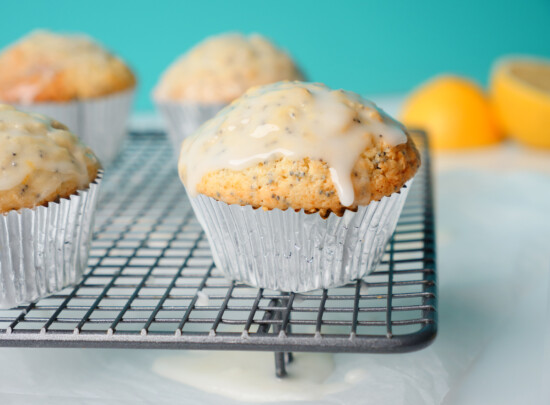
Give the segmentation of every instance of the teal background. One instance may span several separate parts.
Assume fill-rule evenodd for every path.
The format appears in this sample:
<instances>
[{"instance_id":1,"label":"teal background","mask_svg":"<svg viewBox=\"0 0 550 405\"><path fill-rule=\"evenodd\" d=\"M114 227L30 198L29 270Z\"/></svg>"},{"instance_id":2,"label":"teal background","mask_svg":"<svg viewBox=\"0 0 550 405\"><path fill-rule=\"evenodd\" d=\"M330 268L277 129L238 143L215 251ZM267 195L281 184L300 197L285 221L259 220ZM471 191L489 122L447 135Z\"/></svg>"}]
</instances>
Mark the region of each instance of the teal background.
<instances>
[{"instance_id":1,"label":"teal background","mask_svg":"<svg viewBox=\"0 0 550 405\"><path fill-rule=\"evenodd\" d=\"M136 109L151 110L150 93L160 74L176 57L207 36L227 31L259 32L269 37L292 54L311 80L324 82L330 86L352 90L365 94L393 93L406 91L435 74L449 72L466 75L485 85L491 64L498 56L509 53L524 53L550 57L550 0L517 1L477 0L447 1L359 1L345 0L323 1L319 0L235 1L129 1L103 0L81 1L6 1L1 4L0 47L4 47L29 31L38 27L75 32L86 32L126 59L137 73L140 82Z\"/></svg>"}]
</instances>

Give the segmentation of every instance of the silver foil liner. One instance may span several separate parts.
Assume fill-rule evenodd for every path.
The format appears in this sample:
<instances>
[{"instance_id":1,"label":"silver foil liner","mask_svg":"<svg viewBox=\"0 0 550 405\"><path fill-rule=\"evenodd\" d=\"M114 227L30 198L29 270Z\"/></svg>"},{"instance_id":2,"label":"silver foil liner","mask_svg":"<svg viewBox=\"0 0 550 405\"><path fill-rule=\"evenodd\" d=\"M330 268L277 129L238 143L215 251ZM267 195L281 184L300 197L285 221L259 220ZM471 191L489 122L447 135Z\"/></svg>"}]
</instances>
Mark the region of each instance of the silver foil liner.
<instances>
[{"instance_id":1,"label":"silver foil liner","mask_svg":"<svg viewBox=\"0 0 550 405\"><path fill-rule=\"evenodd\" d=\"M209 240L215 264L228 278L258 287L283 291L304 292L322 288L329 288L343 285L374 271L381 260L387 243L394 231L413 179L410 179L400 191L380 200L358 208L357 212L346 211L341 218L331 213L326 220L318 214L307 214L302 211L296 212L290 209L283 211L277 209L266 211L248 206L230 205L202 195L190 198L195 213Z\"/></svg>"},{"instance_id":2,"label":"silver foil liner","mask_svg":"<svg viewBox=\"0 0 550 405\"><path fill-rule=\"evenodd\" d=\"M51 117L64 124L83 141L86 145L90 147L99 158L104 166L110 165L115 159L118 154L127 131L127 123L131 110L134 94L134 89L94 99L69 102L51 102L24 104L11 104L21 111L38 113Z\"/></svg>"},{"instance_id":3,"label":"silver foil liner","mask_svg":"<svg viewBox=\"0 0 550 405\"><path fill-rule=\"evenodd\" d=\"M80 281L86 268L93 227L94 216L102 174L101 172L87 190L80 191L68 198L32 209L13 210L5 214L0 214L0 308L9 308L19 305L32 302Z\"/></svg>"},{"instance_id":4,"label":"silver foil liner","mask_svg":"<svg viewBox=\"0 0 550 405\"><path fill-rule=\"evenodd\" d=\"M156 102L157 107L165 123L168 135L174 147L175 157L179 156L181 144L186 137L192 134L206 121L213 117L228 104L226 103L194 103L188 102L184 103L172 102Z\"/></svg>"}]
</instances>

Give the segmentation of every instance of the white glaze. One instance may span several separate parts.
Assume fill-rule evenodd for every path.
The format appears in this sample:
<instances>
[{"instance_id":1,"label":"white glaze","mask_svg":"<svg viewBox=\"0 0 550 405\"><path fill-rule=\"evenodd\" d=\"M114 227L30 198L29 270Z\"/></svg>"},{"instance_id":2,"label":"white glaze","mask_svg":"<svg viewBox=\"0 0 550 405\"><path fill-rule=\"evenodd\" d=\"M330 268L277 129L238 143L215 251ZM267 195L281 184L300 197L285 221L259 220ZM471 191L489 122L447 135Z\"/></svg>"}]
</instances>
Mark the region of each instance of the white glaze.
<instances>
[{"instance_id":1,"label":"white glaze","mask_svg":"<svg viewBox=\"0 0 550 405\"><path fill-rule=\"evenodd\" d=\"M370 102L353 93L340 90L332 90L321 84L294 82L282 82L253 89L224 109L183 143L179 163L180 176L192 196L196 195L196 187L206 173L220 169L241 170L265 161L286 157L298 160L306 157L327 162L342 205L351 207L355 198L351 177L351 172L360 154L368 147L382 141L393 147L407 141L404 127Z\"/></svg>"},{"instance_id":2,"label":"white glaze","mask_svg":"<svg viewBox=\"0 0 550 405\"><path fill-rule=\"evenodd\" d=\"M57 188L59 184L59 178L65 175L76 176L79 183L79 188L86 188L89 184L89 176L86 162L95 159L88 148L81 144L77 137L55 121L40 115L23 113L10 106L0 104L0 192L5 191L22 184L36 171L44 171L52 174L42 185L44 194L48 194Z\"/></svg>"},{"instance_id":3,"label":"white glaze","mask_svg":"<svg viewBox=\"0 0 550 405\"><path fill-rule=\"evenodd\" d=\"M279 380L275 375L274 358L272 352L227 352L187 353L183 355L163 357L157 359L153 365L153 371L162 376L207 392L231 398L238 401L255 403L266 402L311 400L318 400L329 394L341 391L350 387L350 382L329 382L334 369L334 362L332 354L308 353L299 353L294 355L294 361L287 366L288 376Z\"/></svg>"},{"instance_id":4,"label":"white glaze","mask_svg":"<svg viewBox=\"0 0 550 405\"><path fill-rule=\"evenodd\" d=\"M209 304L209 295L202 291L197 291L196 296L197 294L197 299L195 305L199 307L204 306L208 306Z\"/></svg>"}]
</instances>

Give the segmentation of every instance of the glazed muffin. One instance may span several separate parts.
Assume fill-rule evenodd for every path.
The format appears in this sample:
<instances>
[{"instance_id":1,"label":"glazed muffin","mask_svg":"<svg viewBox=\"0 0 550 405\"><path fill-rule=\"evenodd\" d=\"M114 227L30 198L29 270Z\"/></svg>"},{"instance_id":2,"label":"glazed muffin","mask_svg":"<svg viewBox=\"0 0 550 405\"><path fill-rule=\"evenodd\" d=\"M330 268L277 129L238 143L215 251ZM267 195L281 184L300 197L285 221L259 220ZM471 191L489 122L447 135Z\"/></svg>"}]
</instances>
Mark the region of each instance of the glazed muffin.
<instances>
[{"instance_id":1,"label":"glazed muffin","mask_svg":"<svg viewBox=\"0 0 550 405\"><path fill-rule=\"evenodd\" d=\"M46 31L35 31L6 49L0 55L0 100L10 103L25 104L40 102L63 102L101 97L135 87L136 80L131 70L120 58L112 54L88 37L83 35L64 35Z\"/></svg>"},{"instance_id":2,"label":"glazed muffin","mask_svg":"<svg viewBox=\"0 0 550 405\"><path fill-rule=\"evenodd\" d=\"M260 35L254 34L246 36L238 33L230 33L207 38L173 63L162 76L153 94L155 100L166 119L171 137L175 140L178 147L184 137L192 133L198 126L211 117L226 105L244 93L250 87L272 83L284 80L303 80L301 72L287 53L277 48L272 42Z\"/></svg>"},{"instance_id":3,"label":"glazed muffin","mask_svg":"<svg viewBox=\"0 0 550 405\"><path fill-rule=\"evenodd\" d=\"M217 265L232 278L262 287L294 291L332 287L362 276L378 264L387 241L393 232L411 181L420 164L420 156L411 138L404 127L370 102L351 92L330 89L323 85L298 82L283 82L252 89L219 113L183 143L179 163L179 172L200 221L210 239Z\"/></svg>"},{"instance_id":4,"label":"glazed muffin","mask_svg":"<svg viewBox=\"0 0 550 405\"><path fill-rule=\"evenodd\" d=\"M91 150L80 142L63 124L43 116L21 112L8 105L0 105L0 209L0 213L27 208L32 208L58 201L62 198L68 198L79 190L87 189L97 176L100 166L99 162Z\"/></svg>"},{"instance_id":5,"label":"glazed muffin","mask_svg":"<svg viewBox=\"0 0 550 405\"><path fill-rule=\"evenodd\" d=\"M302 80L302 75L288 54L279 49L267 39L260 35L254 34L247 36L236 33L231 33L208 38L199 44L171 65L161 79L154 93L155 99L161 101L186 101L204 103L228 103L240 96L250 87L272 83L284 80Z\"/></svg>"},{"instance_id":6,"label":"glazed muffin","mask_svg":"<svg viewBox=\"0 0 550 405\"><path fill-rule=\"evenodd\" d=\"M25 302L29 302L78 281L86 265L87 251L97 196L98 183L101 178L100 164L93 152L62 124L44 116L19 111L8 105L0 105L0 230L0 307L9 307Z\"/></svg>"},{"instance_id":7,"label":"glazed muffin","mask_svg":"<svg viewBox=\"0 0 550 405\"><path fill-rule=\"evenodd\" d=\"M85 35L75 35L61 34L45 31L34 31L0 52L0 101L14 105L26 111L43 113L63 122L73 131L77 132L96 152L104 162L108 163L113 160L120 146L131 106L136 80L130 68L119 58Z\"/></svg>"}]
</instances>

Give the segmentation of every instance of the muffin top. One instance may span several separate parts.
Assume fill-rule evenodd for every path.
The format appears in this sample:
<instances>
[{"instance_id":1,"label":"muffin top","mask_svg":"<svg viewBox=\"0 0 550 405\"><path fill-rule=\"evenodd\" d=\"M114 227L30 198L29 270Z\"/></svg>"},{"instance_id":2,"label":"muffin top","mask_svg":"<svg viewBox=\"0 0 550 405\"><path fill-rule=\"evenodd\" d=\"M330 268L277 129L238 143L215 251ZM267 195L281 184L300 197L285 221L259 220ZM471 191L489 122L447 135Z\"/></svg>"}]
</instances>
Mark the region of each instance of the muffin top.
<instances>
[{"instance_id":1,"label":"muffin top","mask_svg":"<svg viewBox=\"0 0 550 405\"><path fill-rule=\"evenodd\" d=\"M57 201L61 198L67 198L78 190L85 189L96 179L100 164L91 150L80 142L78 138L59 122L37 114L30 114L19 111L10 106L0 104L0 213L26 208L31 208Z\"/></svg>"},{"instance_id":2,"label":"muffin top","mask_svg":"<svg viewBox=\"0 0 550 405\"><path fill-rule=\"evenodd\" d=\"M132 72L122 60L110 53L89 37L82 35L66 35L43 31L34 31L0 53L0 100L11 103L29 104L35 102L46 102L50 101L61 102L73 100L95 98L135 87L136 80Z\"/></svg>"},{"instance_id":3,"label":"muffin top","mask_svg":"<svg viewBox=\"0 0 550 405\"><path fill-rule=\"evenodd\" d=\"M333 212L340 216L346 209L356 210L360 206L398 191L416 172L420 164L419 154L405 128L372 103L351 92L330 89L324 85L299 82L282 82L251 89L220 112L183 143L179 163L179 174L191 197L202 194L230 204L251 205L255 207L303 210L308 213L319 212L323 217Z\"/></svg>"},{"instance_id":4,"label":"muffin top","mask_svg":"<svg viewBox=\"0 0 550 405\"><path fill-rule=\"evenodd\" d=\"M154 92L154 98L158 101L187 101L207 103L227 103L242 95L250 87L271 83L283 80L302 80L302 75L289 56L283 51L277 48L268 40L262 36L257 34L246 36L235 33L210 37L200 43L172 64L163 75Z\"/></svg>"}]
</instances>

